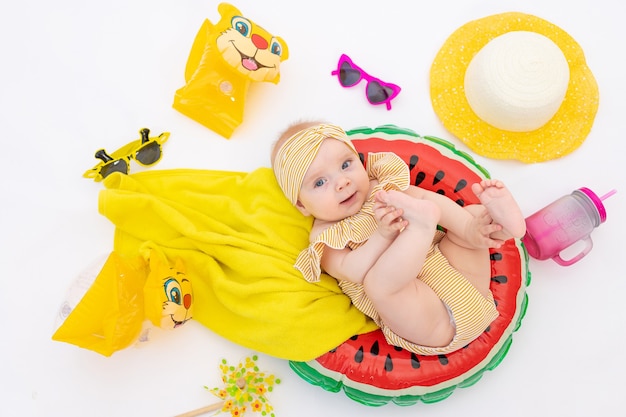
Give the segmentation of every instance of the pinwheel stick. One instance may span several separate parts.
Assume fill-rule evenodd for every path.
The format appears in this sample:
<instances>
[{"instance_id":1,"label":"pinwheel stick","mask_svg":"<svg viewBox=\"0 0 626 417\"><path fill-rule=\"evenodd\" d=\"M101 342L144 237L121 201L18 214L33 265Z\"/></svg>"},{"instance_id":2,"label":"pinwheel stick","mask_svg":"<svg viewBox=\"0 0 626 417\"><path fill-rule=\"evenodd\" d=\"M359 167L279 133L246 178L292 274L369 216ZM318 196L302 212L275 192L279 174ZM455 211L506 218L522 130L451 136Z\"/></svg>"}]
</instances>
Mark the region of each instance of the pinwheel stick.
<instances>
[{"instance_id":1,"label":"pinwheel stick","mask_svg":"<svg viewBox=\"0 0 626 417\"><path fill-rule=\"evenodd\" d=\"M225 402L220 402L206 406L175 416L176 417L193 417L201 415L209 412L218 410L222 408L224 403Z\"/></svg>"},{"instance_id":2,"label":"pinwheel stick","mask_svg":"<svg viewBox=\"0 0 626 417\"><path fill-rule=\"evenodd\" d=\"M220 402L216 403L206 406L175 416L176 417L193 417L201 415L209 412L218 410L222 408L224 404L224 400ZM244 390L246 383L244 378L239 378L236 383L237 387Z\"/></svg>"}]
</instances>

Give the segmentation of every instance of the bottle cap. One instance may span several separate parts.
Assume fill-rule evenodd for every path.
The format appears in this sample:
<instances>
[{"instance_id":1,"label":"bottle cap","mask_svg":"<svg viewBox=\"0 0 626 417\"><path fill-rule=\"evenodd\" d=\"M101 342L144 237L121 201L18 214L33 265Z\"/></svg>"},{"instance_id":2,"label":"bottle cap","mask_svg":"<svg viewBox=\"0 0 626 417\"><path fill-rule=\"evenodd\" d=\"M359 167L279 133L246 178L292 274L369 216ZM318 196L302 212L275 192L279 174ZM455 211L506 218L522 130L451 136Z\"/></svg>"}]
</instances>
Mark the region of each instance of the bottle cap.
<instances>
[{"instance_id":1,"label":"bottle cap","mask_svg":"<svg viewBox=\"0 0 626 417\"><path fill-rule=\"evenodd\" d=\"M577 190L586 195L592 202L595 206L599 214L601 223L605 222L607 216L606 214L606 210L604 206L601 198L596 195L593 191L586 187L582 187Z\"/></svg>"}]
</instances>

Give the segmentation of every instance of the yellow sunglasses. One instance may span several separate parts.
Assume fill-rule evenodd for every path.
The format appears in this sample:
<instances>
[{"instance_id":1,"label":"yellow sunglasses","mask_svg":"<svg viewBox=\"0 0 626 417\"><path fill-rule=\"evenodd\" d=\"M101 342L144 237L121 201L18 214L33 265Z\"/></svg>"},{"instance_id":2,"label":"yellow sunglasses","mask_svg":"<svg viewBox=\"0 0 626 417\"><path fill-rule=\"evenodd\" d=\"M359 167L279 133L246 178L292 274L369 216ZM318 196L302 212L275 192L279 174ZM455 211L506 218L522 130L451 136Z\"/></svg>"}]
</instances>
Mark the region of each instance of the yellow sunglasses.
<instances>
[{"instance_id":1,"label":"yellow sunglasses","mask_svg":"<svg viewBox=\"0 0 626 417\"><path fill-rule=\"evenodd\" d=\"M130 160L133 159L143 166L150 166L155 164L161 159L162 153L162 146L169 138L170 132L165 132L156 137L149 137L150 130L146 128L139 129L140 138L131 142L119 149L108 155L104 149L100 149L95 153L95 157L101 160L97 165L83 174L83 178L91 178L97 182L102 180L112 173L117 172L128 174L130 169L129 164Z\"/></svg>"}]
</instances>

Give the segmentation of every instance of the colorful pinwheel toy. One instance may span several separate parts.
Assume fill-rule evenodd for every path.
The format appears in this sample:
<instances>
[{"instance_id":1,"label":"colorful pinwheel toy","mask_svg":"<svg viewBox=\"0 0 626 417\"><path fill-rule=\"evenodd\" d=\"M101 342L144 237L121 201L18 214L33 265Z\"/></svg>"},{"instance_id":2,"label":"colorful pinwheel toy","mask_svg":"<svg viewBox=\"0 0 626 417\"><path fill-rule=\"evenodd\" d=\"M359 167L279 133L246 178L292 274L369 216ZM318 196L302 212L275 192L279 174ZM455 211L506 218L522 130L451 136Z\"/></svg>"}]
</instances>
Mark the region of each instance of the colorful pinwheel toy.
<instances>
[{"instance_id":1,"label":"colorful pinwheel toy","mask_svg":"<svg viewBox=\"0 0 626 417\"><path fill-rule=\"evenodd\" d=\"M275 384L279 384L280 380L273 375L261 372L256 364L259 356L254 355L246 358L236 366L229 365L224 358L220 365L224 387L211 389L207 386L204 387L223 401L177 416L181 417L192 417L212 411L230 412L232 417L243 417L248 409L259 413L263 416L275 417L272 406L267 399L267 393L272 392Z\"/></svg>"}]
</instances>

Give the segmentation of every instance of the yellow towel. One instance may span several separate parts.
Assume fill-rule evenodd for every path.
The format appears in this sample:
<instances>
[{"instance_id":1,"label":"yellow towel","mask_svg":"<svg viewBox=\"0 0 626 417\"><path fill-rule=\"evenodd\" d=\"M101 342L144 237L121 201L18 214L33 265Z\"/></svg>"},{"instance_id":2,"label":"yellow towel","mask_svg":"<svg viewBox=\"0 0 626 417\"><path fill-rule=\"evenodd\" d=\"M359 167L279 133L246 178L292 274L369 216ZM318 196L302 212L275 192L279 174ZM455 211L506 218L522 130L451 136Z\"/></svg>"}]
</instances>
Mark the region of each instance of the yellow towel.
<instances>
[{"instance_id":1,"label":"yellow towel","mask_svg":"<svg viewBox=\"0 0 626 417\"><path fill-rule=\"evenodd\" d=\"M194 319L225 338L250 349L276 357L299 361L311 360L344 342L348 337L375 329L376 325L354 307L340 289L334 279L323 273L320 283L307 283L293 266L299 252L307 246L312 220L304 217L286 200L269 168L261 168L250 173L206 170L181 170L147 171L130 175L114 174L106 178L99 199L99 211L116 225L114 250L122 254L137 255L142 245L147 242L163 251L170 260L182 259L194 290Z\"/></svg>"}]
</instances>

